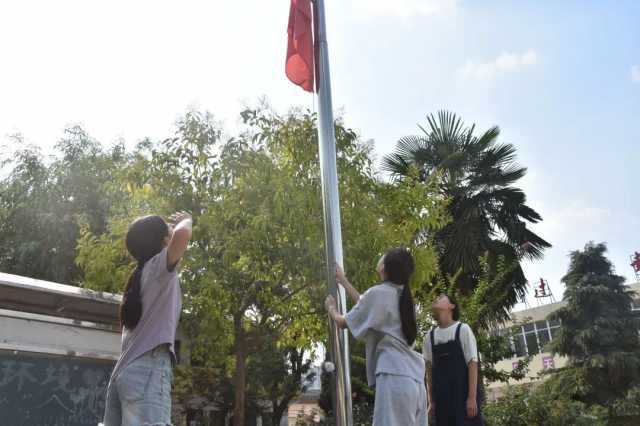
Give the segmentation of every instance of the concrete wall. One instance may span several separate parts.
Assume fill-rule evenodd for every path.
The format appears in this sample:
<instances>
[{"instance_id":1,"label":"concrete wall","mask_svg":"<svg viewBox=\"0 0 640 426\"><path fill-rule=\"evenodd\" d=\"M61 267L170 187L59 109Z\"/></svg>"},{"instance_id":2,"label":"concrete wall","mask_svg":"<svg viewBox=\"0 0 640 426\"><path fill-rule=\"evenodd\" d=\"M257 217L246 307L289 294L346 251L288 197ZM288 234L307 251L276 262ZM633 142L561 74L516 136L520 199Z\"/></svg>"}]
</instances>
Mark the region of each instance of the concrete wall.
<instances>
[{"instance_id":1,"label":"concrete wall","mask_svg":"<svg viewBox=\"0 0 640 426\"><path fill-rule=\"evenodd\" d=\"M58 317L0 309L0 411L2 415L0 424L15 425L30 424L60 426L95 426L103 417L107 383L120 350L120 333L114 327Z\"/></svg>"},{"instance_id":2,"label":"concrete wall","mask_svg":"<svg viewBox=\"0 0 640 426\"><path fill-rule=\"evenodd\" d=\"M91 323L41 315L5 310L0 310L0 349L24 351L91 358L96 359L117 360L120 350L120 332L109 327Z\"/></svg>"}]
</instances>

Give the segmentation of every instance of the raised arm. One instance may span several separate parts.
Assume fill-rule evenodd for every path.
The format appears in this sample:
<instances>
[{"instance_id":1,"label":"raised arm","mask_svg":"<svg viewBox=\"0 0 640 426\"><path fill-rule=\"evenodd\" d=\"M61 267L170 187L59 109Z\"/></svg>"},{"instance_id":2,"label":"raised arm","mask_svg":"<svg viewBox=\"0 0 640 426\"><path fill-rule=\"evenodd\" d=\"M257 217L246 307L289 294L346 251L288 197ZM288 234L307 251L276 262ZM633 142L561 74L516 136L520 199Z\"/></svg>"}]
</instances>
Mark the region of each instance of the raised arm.
<instances>
[{"instance_id":1,"label":"raised arm","mask_svg":"<svg viewBox=\"0 0 640 426\"><path fill-rule=\"evenodd\" d=\"M325 301L325 308L331 319L335 321L339 328L343 329L347 328L347 323L345 317L338 312L336 300L332 295L328 295Z\"/></svg>"},{"instance_id":2,"label":"raised arm","mask_svg":"<svg viewBox=\"0 0 640 426\"><path fill-rule=\"evenodd\" d=\"M183 212L176 213L170 217L170 221L174 223L174 228L172 236L167 249L167 269L172 270L182 258L186 250L192 235L192 218L190 214Z\"/></svg>"},{"instance_id":3,"label":"raised arm","mask_svg":"<svg viewBox=\"0 0 640 426\"><path fill-rule=\"evenodd\" d=\"M339 284L343 286L348 296L354 304L359 302L360 296L359 292L355 288L348 280L344 272L340 266L336 264L336 280Z\"/></svg>"}]
</instances>

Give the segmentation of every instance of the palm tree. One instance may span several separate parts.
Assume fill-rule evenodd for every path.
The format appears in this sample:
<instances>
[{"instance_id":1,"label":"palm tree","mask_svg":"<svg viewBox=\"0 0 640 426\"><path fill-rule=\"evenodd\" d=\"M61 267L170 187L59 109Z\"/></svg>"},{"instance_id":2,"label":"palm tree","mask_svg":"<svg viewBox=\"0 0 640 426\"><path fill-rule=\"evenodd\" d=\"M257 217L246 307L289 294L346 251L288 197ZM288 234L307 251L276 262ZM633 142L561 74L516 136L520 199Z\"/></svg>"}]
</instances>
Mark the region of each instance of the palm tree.
<instances>
[{"instance_id":1,"label":"palm tree","mask_svg":"<svg viewBox=\"0 0 640 426\"><path fill-rule=\"evenodd\" d=\"M525 175L526 169L515 164L516 150L513 145L497 143L499 128L494 126L478 137L474 135L475 125L468 127L453 112L439 111L436 118L432 115L427 116L428 130L419 126L424 135L404 137L400 139L394 152L383 159L383 169L391 173L395 179L408 179L414 166L418 170L420 179L424 180L434 173L439 173L442 179L441 190L451 201L448 209L453 221L433 235L440 253L440 269L444 276L461 272L458 282L461 291L465 293L473 289L477 283L481 270L480 258L486 255L489 266L496 268L500 258L507 264L517 263L503 289L495 289L507 293L504 308L508 309L525 295L527 281L519 263L521 258L538 259L550 244L526 227L527 223L536 223L542 220L541 216L526 204L526 196L522 190L512 185Z\"/></svg>"}]
</instances>

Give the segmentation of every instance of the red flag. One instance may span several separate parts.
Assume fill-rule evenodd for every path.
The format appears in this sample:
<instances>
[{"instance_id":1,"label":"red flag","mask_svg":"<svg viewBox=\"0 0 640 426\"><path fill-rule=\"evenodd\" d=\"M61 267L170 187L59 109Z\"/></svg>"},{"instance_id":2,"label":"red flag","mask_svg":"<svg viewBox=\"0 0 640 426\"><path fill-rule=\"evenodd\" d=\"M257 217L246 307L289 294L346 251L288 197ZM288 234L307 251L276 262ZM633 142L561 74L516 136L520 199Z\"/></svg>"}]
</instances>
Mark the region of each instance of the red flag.
<instances>
[{"instance_id":1,"label":"red flag","mask_svg":"<svg viewBox=\"0 0 640 426\"><path fill-rule=\"evenodd\" d=\"M312 92L314 85L314 46L312 28L312 9L310 0L291 0L288 28L288 44L285 71L288 78L295 84L300 86L307 91Z\"/></svg>"}]
</instances>

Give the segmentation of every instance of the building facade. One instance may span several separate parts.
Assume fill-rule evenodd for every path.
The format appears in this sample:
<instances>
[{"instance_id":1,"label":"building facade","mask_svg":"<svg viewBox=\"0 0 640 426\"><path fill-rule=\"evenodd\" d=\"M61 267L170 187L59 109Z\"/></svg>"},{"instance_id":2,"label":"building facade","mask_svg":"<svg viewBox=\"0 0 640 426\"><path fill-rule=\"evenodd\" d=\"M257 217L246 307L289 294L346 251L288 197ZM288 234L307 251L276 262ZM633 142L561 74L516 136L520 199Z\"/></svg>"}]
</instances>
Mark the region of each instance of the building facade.
<instances>
[{"instance_id":1,"label":"building facade","mask_svg":"<svg viewBox=\"0 0 640 426\"><path fill-rule=\"evenodd\" d=\"M550 314L565 305L563 301L547 304L512 313L510 321L506 322L497 332L509 337L513 354L512 358L500 361L496 366L497 370L510 371L517 367L518 363L526 357L531 355L531 359L526 377L514 384L524 384L539 381L540 375L544 370L563 367L568 362L566 358L551 354L547 349L547 344L554 339L560 326L559 321L551 321L547 319ZM492 399L500 397L506 384L499 382L488 383L487 390L487 398ZM629 286L636 294L631 308L640 315L640 283L636 283Z\"/></svg>"},{"instance_id":2,"label":"building facade","mask_svg":"<svg viewBox=\"0 0 640 426\"><path fill-rule=\"evenodd\" d=\"M59 426L94 426L103 418L106 389L111 371L120 353L120 334L118 324L118 308L121 297L111 294L94 292L76 287L0 273L0 412L2 416L0 424L10 426L36 425Z\"/></svg>"}]
</instances>

